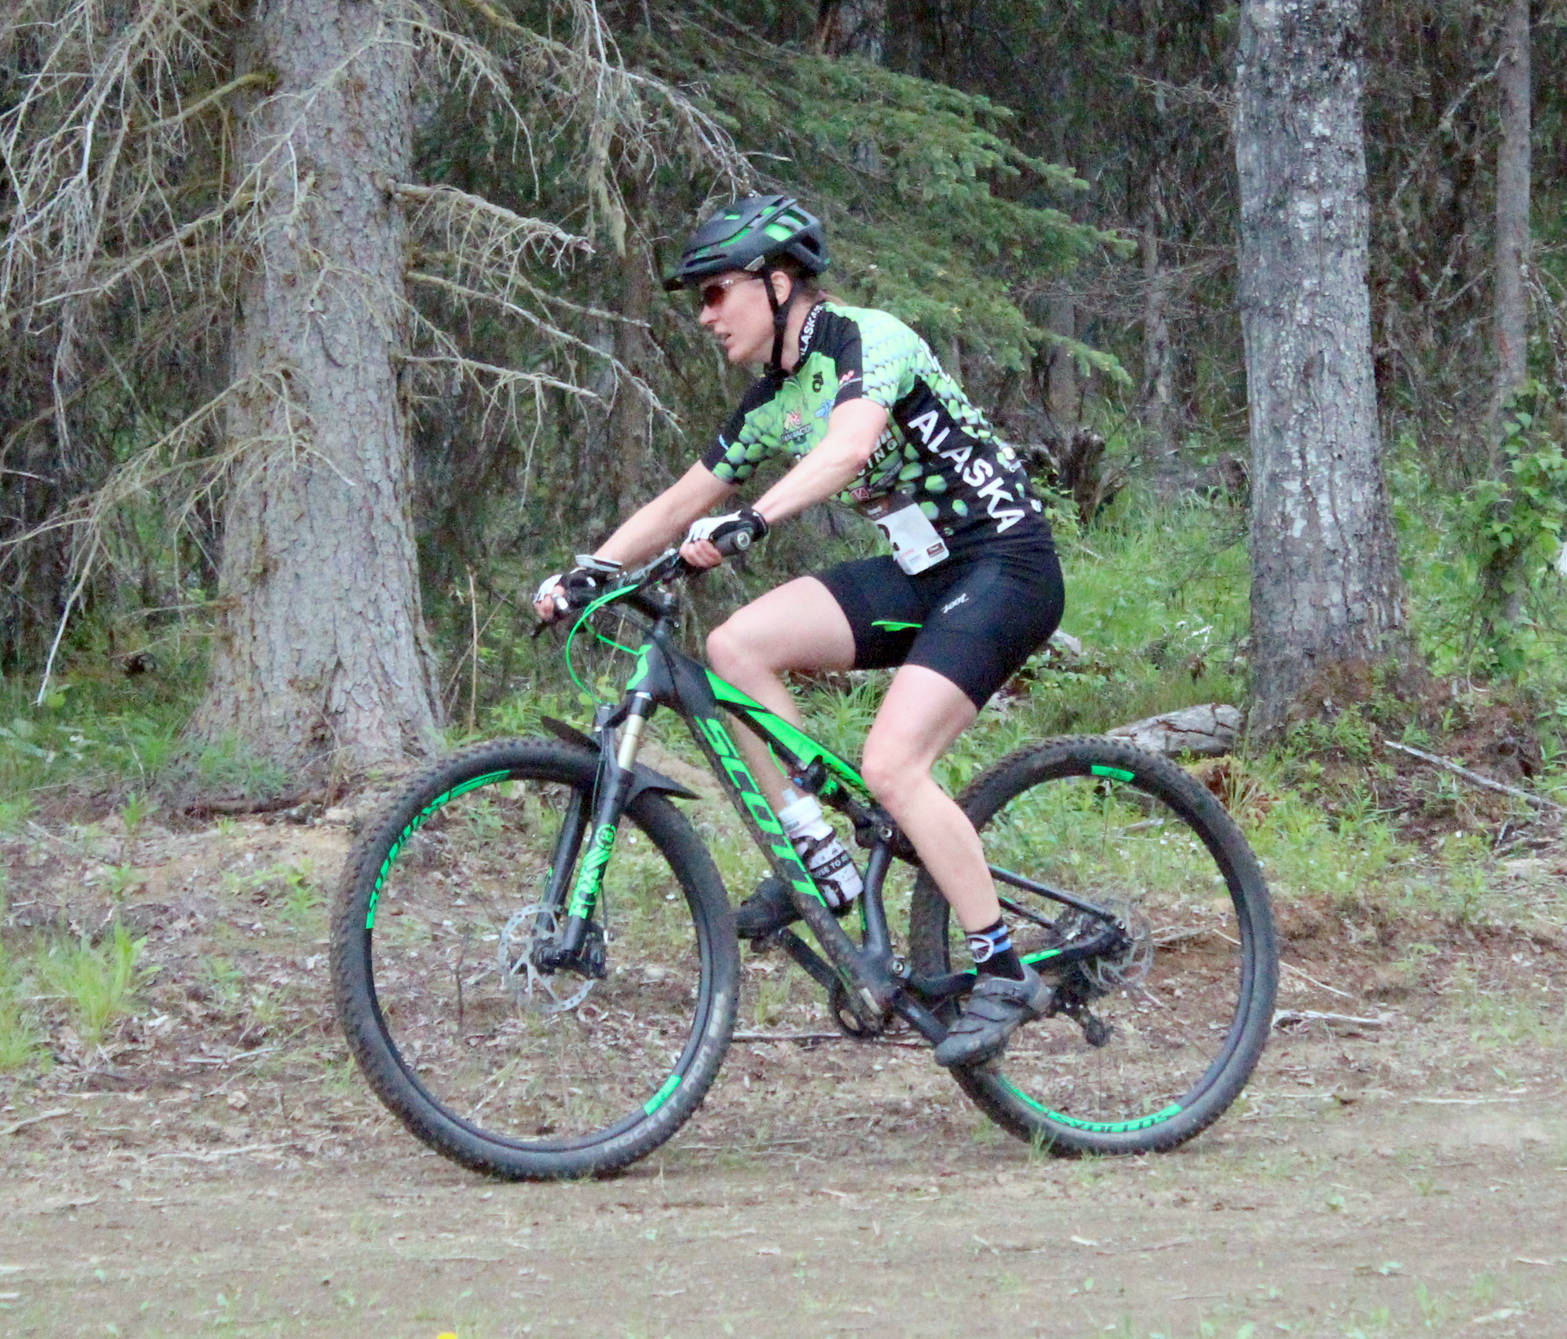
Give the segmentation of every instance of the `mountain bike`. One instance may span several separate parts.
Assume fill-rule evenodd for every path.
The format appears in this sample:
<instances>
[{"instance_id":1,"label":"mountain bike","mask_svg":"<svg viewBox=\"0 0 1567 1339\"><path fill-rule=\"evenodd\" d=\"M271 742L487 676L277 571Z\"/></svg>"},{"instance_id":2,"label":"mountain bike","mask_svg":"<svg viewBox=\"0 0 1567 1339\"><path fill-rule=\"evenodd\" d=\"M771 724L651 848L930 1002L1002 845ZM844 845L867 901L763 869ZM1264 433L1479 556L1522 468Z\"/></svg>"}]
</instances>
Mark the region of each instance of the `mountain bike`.
<instances>
[{"instance_id":1,"label":"mountain bike","mask_svg":"<svg viewBox=\"0 0 1567 1339\"><path fill-rule=\"evenodd\" d=\"M348 858L333 910L331 964L336 1010L351 1049L372 1090L418 1139L463 1166L505 1178L534 1179L608 1174L662 1146L697 1109L718 1073L733 1032L742 970L729 896L702 835L676 804L697 794L637 758L649 722L660 708L677 713L802 919L768 937L824 990L832 1017L846 1035L869 1042L895 1029L940 1042L975 980L946 902L853 765L724 681L675 645L680 598L670 585L688 570L673 549L625 576L580 614L565 647L589 629L635 662L617 701L599 704L589 733L545 717L551 736L474 745L421 771L363 830ZM1053 988L1046 1016L1017 1030L1001 1058L952 1073L968 1096L1006 1130L1056 1154L1136 1153L1169 1149L1203 1131L1231 1105L1251 1075L1270 1029L1278 960L1269 898L1256 858L1218 800L1176 764L1118 741L1073 736L1029 744L988 767L958 798L981 836L1017 947ZM817 795L865 855L856 935L830 912L735 744L734 726L758 735L796 787ZM904 944L895 942L882 889L895 861L915 866ZM602 629L611 614L638 630L627 646Z\"/></svg>"}]
</instances>

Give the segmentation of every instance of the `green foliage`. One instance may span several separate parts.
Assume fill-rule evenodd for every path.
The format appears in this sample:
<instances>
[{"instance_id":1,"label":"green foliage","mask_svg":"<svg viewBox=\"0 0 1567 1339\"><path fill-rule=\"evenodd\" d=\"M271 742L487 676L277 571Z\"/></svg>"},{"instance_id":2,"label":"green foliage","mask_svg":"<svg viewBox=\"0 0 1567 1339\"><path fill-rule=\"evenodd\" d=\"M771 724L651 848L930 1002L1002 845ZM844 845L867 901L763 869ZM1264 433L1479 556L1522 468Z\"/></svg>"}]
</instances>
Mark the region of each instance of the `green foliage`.
<instances>
[{"instance_id":1,"label":"green foliage","mask_svg":"<svg viewBox=\"0 0 1567 1339\"><path fill-rule=\"evenodd\" d=\"M1495 474L1472 485L1459 505L1460 522L1466 524L1479 577L1477 668L1516 677L1530 667L1531 649L1519 619L1526 599L1560 549L1567 515L1567 457L1562 450L1567 418L1547 387L1533 381L1510 396L1501 418L1501 434Z\"/></svg>"},{"instance_id":2,"label":"green foliage","mask_svg":"<svg viewBox=\"0 0 1567 1339\"><path fill-rule=\"evenodd\" d=\"M1102 523L1074 538L1065 534L1060 545L1068 595L1063 629L1083 642L1083 655L1052 657L1038 670L1031 692L1043 733L1104 730L1146 716L1202 702L1244 702L1244 667L1239 648L1249 625L1247 560L1240 518L1227 506L1193 499L1172 504L1134 488L1123 492Z\"/></svg>"},{"instance_id":3,"label":"green foliage","mask_svg":"<svg viewBox=\"0 0 1567 1339\"><path fill-rule=\"evenodd\" d=\"M43 704L35 704L28 686L13 680L0 684L0 794L8 797L0 806L0 831L13 826L26 815L40 793L57 790L122 792L136 821L144 817L149 803L145 790L173 752L191 704L189 679L180 675L168 680L143 675L131 680L118 675L107 676L84 669L55 681Z\"/></svg>"},{"instance_id":4,"label":"green foliage","mask_svg":"<svg viewBox=\"0 0 1567 1339\"><path fill-rule=\"evenodd\" d=\"M742 12L711 12L710 26L673 25L646 54L673 78L702 72L711 107L739 143L770 164L763 183L799 193L827 221L834 264L827 278L848 297L884 307L905 319L940 349L961 338L964 347L1003 368L1020 369L1052 337L1022 303L1022 285L1069 269L1081 258L1126 246L1116 234L1074 221L1068 210L1088 187L1076 174L1021 149L1019 117L998 101L857 58L836 58L760 40ZM697 191L669 201L671 231L681 232L680 215L694 216L711 183L697 182ZM1125 377L1114 360L1073 342L1074 353L1115 376Z\"/></svg>"},{"instance_id":5,"label":"green foliage","mask_svg":"<svg viewBox=\"0 0 1567 1339\"><path fill-rule=\"evenodd\" d=\"M1532 715L1548 758L1561 752L1567 732L1567 622L1561 614L1565 581L1555 565L1567 512L1567 476L1560 444L1567 439L1567 423L1560 405L1540 398L1538 386L1513 403L1504 440L1507 475L1479 482L1458 496L1448 492L1425 465L1421 448L1406 436L1397 441L1391 454L1391 484L1413 629L1421 659L1437 677L1484 681ZM1488 584L1487 568L1499 579Z\"/></svg>"},{"instance_id":6,"label":"green foliage","mask_svg":"<svg viewBox=\"0 0 1567 1339\"><path fill-rule=\"evenodd\" d=\"M32 1067L41 1057L45 1036L35 1001L31 1001L27 973L4 937L0 937L0 1075ZM0 921L5 917L5 899L0 895Z\"/></svg>"},{"instance_id":7,"label":"green foliage","mask_svg":"<svg viewBox=\"0 0 1567 1339\"><path fill-rule=\"evenodd\" d=\"M249 872L225 871L219 887L225 897L243 898L281 912L287 921L295 926L309 923L317 917L324 903L324 898L311 861L306 858L297 861L277 862Z\"/></svg>"},{"instance_id":8,"label":"green foliage","mask_svg":"<svg viewBox=\"0 0 1567 1339\"><path fill-rule=\"evenodd\" d=\"M156 971L140 963L145 940L135 938L117 921L108 937L95 944L84 935L75 940L61 939L52 943L34 967L39 986L62 1001L81 1040L87 1045L97 1045L113 1022L133 1011L138 989Z\"/></svg>"}]
</instances>

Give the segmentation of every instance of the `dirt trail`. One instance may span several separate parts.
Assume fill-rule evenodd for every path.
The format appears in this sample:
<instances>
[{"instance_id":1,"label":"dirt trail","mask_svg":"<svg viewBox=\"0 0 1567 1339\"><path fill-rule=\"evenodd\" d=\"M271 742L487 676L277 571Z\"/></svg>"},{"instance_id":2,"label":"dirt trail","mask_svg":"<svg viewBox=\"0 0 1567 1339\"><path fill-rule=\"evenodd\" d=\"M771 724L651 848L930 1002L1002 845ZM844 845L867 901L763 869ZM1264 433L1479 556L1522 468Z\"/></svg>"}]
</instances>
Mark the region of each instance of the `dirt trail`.
<instances>
[{"instance_id":1,"label":"dirt trail","mask_svg":"<svg viewBox=\"0 0 1567 1339\"><path fill-rule=\"evenodd\" d=\"M1353 946L1318 919L1293 922L1284 1006L1381 1019L1377 1026L1324 1021L1278 1032L1244 1101L1194 1144L1155 1159L1065 1162L1039 1157L987 1124L921 1050L898 1045L737 1043L709 1102L665 1150L613 1181L545 1186L482 1182L426 1152L376 1106L347 1061L327 1015L319 910L281 869L331 871L341 835L234 824L228 832L170 837L120 903L159 966L146 1013L98 1051L60 1042L58 1064L40 1079L0 1086L0 1334L21 1336L366 1335L382 1339L517 1336L863 1335L1236 1336L1567 1335L1567 953L1551 935L1420 931L1419 970L1384 979L1399 945ZM76 925L103 913L107 897L58 849L15 849L7 936L61 916ZM1359 981L1353 999L1325 999L1309 980ZM1333 974L1338 950L1363 967ZM240 871L220 889L212 870Z\"/></svg>"}]
</instances>

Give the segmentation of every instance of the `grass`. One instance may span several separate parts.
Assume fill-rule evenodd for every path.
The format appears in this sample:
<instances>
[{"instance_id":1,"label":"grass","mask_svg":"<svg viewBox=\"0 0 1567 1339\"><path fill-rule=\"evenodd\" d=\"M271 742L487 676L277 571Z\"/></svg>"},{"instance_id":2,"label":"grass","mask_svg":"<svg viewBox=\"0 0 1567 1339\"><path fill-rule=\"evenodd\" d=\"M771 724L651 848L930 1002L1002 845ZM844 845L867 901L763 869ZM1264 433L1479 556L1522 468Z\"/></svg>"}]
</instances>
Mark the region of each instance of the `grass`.
<instances>
[{"instance_id":1,"label":"grass","mask_svg":"<svg viewBox=\"0 0 1567 1339\"><path fill-rule=\"evenodd\" d=\"M56 940L45 949L34 966L40 987L61 1000L82 1042L91 1045L99 1043L116 1020L133 1012L138 989L153 973L140 963L144 941L135 938L118 922L107 937L95 944L86 938Z\"/></svg>"},{"instance_id":2,"label":"grass","mask_svg":"<svg viewBox=\"0 0 1567 1339\"><path fill-rule=\"evenodd\" d=\"M1132 487L1088 529L1063 526L1060 542L1069 590L1064 629L1082 642L1082 652L1038 655L1024 673L1027 691L992 704L938 765L938 779L955 792L995 759L1030 740L1060 733L1091 732L1196 702L1244 700L1249 577L1242 512L1220 502L1155 500ZM1379 735L1441 749L1444 735L1505 697L1497 686L1460 687L1445 713L1421 721L1382 687L1378 701L1302 726L1272 754L1231 759L1227 796L1281 897L1324 896L1349 909L1367 901L1434 910L1469 925L1508 913L1496 897L1495 823L1466 782L1434 770L1419 773L1405 789L1379 750ZM184 787L261 795L285 789L288 779L230 742L192 750L180 738L201 681L200 655L187 652L157 672L126 678L92 638L90 626L40 705L33 684L11 678L0 692L0 837L61 799L88 794L119 818L122 832L93 882L125 898L141 878L134 847L161 805ZM1434 665L1462 669L1450 509L1415 472L1398 465L1393 478L1415 627ZM480 713L476 735L538 734L545 714L586 726L590 704L563 671L558 643L520 641L520 649L497 660L529 678L486 686L497 699ZM1567 638L1533 615L1527 630L1533 687L1514 694L1524 725L1539 728L1546 769L1529 784L1567 796ZM889 676L876 673L800 693L809 731L836 751L857 759ZM775 567L818 560L784 545L752 562L744 581L731 569L693 589L689 646L744 593L780 575ZM319 914L320 893L310 870L278 868L225 879L225 892L251 897L295 923ZM732 891L743 896L765 869L725 803L690 806ZM578 658L579 677L600 695L614 695L632 662L600 643ZM672 755L699 766L702 758L679 723L665 715L654 735ZM1428 831L1418 842L1408 834L1412 805Z\"/></svg>"},{"instance_id":3,"label":"grass","mask_svg":"<svg viewBox=\"0 0 1567 1339\"><path fill-rule=\"evenodd\" d=\"M256 870L244 871L226 870L221 877L219 887L226 897L245 898L279 912L290 926L304 926L318 918L325 899L311 861L306 857L295 861L278 861Z\"/></svg>"},{"instance_id":4,"label":"grass","mask_svg":"<svg viewBox=\"0 0 1567 1339\"><path fill-rule=\"evenodd\" d=\"M0 940L0 1074L8 1074L33 1067L42 1058L46 1034L36 1008L28 1002L27 975L4 943Z\"/></svg>"},{"instance_id":5,"label":"grass","mask_svg":"<svg viewBox=\"0 0 1567 1339\"><path fill-rule=\"evenodd\" d=\"M91 665L57 681L38 703L34 686L16 677L0 680L0 797L0 835L16 830L45 803L90 797L100 805L105 798L124 823L127 845L165 799L190 791L267 796L285 791L291 779L283 768L256 758L234 739L198 746L182 738L200 688L201 663L192 660L168 672L125 678Z\"/></svg>"},{"instance_id":6,"label":"grass","mask_svg":"<svg viewBox=\"0 0 1567 1339\"><path fill-rule=\"evenodd\" d=\"M141 1009L140 991L154 973L142 961L144 943L117 922L101 940L55 933L33 936L10 935L0 945L0 1074L34 1071L47 1067L50 1036L56 1024L67 1023L84 1045L95 1046L105 1039L119 1020L136 1015Z\"/></svg>"}]
</instances>

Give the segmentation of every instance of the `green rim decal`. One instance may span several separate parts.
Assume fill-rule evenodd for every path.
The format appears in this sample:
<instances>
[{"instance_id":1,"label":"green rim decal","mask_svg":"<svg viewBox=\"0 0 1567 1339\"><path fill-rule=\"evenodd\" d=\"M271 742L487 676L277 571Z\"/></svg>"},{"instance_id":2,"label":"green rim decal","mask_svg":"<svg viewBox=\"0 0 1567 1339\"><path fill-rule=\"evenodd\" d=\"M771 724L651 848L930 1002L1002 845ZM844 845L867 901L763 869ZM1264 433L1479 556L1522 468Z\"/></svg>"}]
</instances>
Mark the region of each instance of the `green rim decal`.
<instances>
[{"instance_id":1,"label":"green rim decal","mask_svg":"<svg viewBox=\"0 0 1567 1339\"><path fill-rule=\"evenodd\" d=\"M1087 1132L1112 1134L1133 1132L1164 1123L1180 1114L1183 1109L1179 1104L1173 1103L1165 1108L1148 1116L1129 1121L1111 1122L1088 1121L1068 1116L1050 1109L1029 1096L1007 1080L1002 1081L1009 1093L1037 1112L1058 1123Z\"/></svg>"},{"instance_id":2,"label":"green rim decal","mask_svg":"<svg viewBox=\"0 0 1567 1339\"><path fill-rule=\"evenodd\" d=\"M678 1074L671 1074L662 1086L643 1107L645 1114L651 1116L666 1102L680 1084L682 1077Z\"/></svg>"},{"instance_id":3,"label":"green rim decal","mask_svg":"<svg viewBox=\"0 0 1567 1339\"><path fill-rule=\"evenodd\" d=\"M1064 950L1058 948L1050 948L1022 955L1021 960L1025 963L1031 964L1041 962L1060 955Z\"/></svg>"},{"instance_id":4,"label":"green rim decal","mask_svg":"<svg viewBox=\"0 0 1567 1339\"><path fill-rule=\"evenodd\" d=\"M495 781L510 778L509 768L478 776L451 788L437 796L400 832L383 861L368 903L365 926L367 930L373 930L379 895L392 865L408 838L440 808L454 797Z\"/></svg>"},{"instance_id":5,"label":"green rim decal","mask_svg":"<svg viewBox=\"0 0 1567 1339\"><path fill-rule=\"evenodd\" d=\"M1094 775L1130 783L1135 781L1135 773L1122 769L1099 764L1091 765L1090 771Z\"/></svg>"},{"instance_id":6,"label":"green rim decal","mask_svg":"<svg viewBox=\"0 0 1567 1339\"><path fill-rule=\"evenodd\" d=\"M880 620L873 620L872 626L886 631L895 632L909 630L919 630L924 626L920 623L902 622L894 620Z\"/></svg>"}]
</instances>

